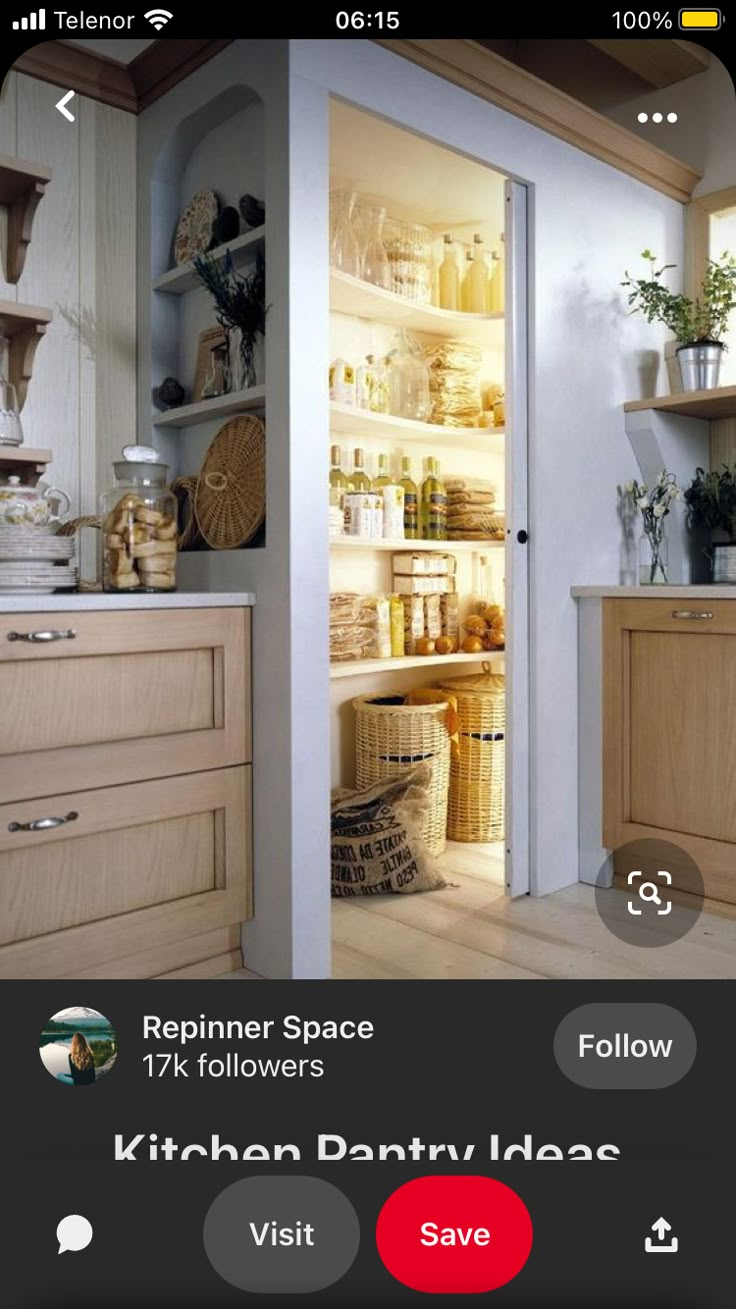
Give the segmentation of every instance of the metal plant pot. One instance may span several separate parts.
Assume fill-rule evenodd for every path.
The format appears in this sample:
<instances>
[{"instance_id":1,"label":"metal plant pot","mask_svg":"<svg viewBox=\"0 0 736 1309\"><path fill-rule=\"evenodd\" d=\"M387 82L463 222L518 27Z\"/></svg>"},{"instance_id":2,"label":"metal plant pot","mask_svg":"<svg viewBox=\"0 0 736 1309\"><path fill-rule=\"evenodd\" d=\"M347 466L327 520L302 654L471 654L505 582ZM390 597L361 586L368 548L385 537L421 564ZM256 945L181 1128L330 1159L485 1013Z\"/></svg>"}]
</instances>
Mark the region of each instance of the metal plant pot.
<instances>
[{"instance_id":1,"label":"metal plant pot","mask_svg":"<svg viewBox=\"0 0 736 1309\"><path fill-rule=\"evenodd\" d=\"M720 344L692 344L679 347L676 352L682 378L682 390L686 392L713 389L718 386L719 376L724 346Z\"/></svg>"},{"instance_id":2,"label":"metal plant pot","mask_svg":"<svg viewBox=\"0 0 736 1309\"><path fill-rule=\"evenodd\" d=\"M736 583L736 543L714 543L712 547L712 584L731 584Z\"/></svg>"}]
</instances>

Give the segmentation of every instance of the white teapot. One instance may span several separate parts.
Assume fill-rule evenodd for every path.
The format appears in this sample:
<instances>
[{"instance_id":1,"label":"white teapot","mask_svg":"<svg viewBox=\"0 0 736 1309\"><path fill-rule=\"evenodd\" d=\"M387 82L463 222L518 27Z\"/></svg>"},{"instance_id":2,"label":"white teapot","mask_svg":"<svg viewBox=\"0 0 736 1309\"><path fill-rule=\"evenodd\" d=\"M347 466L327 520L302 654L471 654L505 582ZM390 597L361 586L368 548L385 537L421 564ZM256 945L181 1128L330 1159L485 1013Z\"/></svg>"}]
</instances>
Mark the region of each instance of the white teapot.
<instances>
[{"instance_id":1,"label":"white teapot","mask_svg":"<svg viewBox=\"0 0 736 1309\"><path fill-rule=\"evenodd\" d=\"M10 475L5 482L0 479L0 527L45 527L60 524L71 507L71 498L66 492L58 488L48 487L41 483L34 487L22 485L17 475Z\"/></svg>"}]
</instances>

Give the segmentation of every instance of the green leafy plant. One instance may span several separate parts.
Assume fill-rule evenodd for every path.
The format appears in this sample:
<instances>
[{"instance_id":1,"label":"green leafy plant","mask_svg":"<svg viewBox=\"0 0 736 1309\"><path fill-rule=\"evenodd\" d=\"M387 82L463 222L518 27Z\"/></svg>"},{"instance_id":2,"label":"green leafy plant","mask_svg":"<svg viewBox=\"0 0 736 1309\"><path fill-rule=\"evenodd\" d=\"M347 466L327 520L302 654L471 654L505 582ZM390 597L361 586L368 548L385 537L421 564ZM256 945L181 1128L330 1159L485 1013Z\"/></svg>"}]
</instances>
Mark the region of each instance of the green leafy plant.
<instances>
[{"instance_id":1,"label":"green leafy plant","mask_svg":"<svg viewBox=\"0 0 736 1309\"><path fill-rule=\"evenodd\" d=\"M684 495L688 511L688 522L691 527L724 532L730 542L736 542L736 464L730 466L724 463L720 469L705 472L702 468L698 467L694 478Z\"/></svg>"},{"instance_id":2,"label":"green leafy plant","mask_svg":"<svg viewBox=\"0 0 736 1309\"><path fill-rule=\"evenodd\" d=\"M702 296L694 300L681 293L673 293L662 282L663 274L677 265L666 264L656 268L657 258L650 250L644 250L641 255L649 264L648 276L634 279L626 269L626 280L620 284L629 290L628 302L632 313L642 312L649 323L659 321L671 330L680 345L717 344L724 346L730 314L736 306L736 259L725 250L719 260L710 260L702 283Z\"/></svg>"},{"instance_id":3,"label":"green leafy plant","mask_svg":"<svg viewBox=\"0 0 736 1309\"><path fill-rule=\"evenodd\" d=\"M265 334L266 315L265 290L265 262L262 252L258 250L253 268L244 274L236 272L229 249L222 259L214 259L208 254L195 255L192 262L197 277L210 293L215 303L216 316L228 340L234 328L241 331L240 352L247 386L255 385L253 357L257 336Z\"/></svg>"}]
</instances>

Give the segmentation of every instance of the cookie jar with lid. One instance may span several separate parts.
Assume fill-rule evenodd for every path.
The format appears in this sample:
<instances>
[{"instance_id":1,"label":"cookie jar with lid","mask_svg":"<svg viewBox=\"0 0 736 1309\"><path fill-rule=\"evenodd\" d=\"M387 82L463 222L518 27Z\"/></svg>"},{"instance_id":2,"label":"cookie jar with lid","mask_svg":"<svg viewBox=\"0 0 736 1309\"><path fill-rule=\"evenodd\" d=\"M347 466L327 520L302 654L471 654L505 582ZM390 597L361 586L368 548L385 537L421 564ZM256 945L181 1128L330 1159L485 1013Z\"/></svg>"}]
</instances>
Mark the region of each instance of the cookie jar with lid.
<instances>
[{"instance_id":1,"label":"cookie jar with lid","mask_svg":"<svg viewBox=\"0 0 736 1309\"><path fill-rule=\"evenodd\" d=\"M100 514L102 519L103 589L108 592L153 593L173 591L176 587L177 539L177 500L167 485L168 465L159 462L158 452L148 446L127 446L122 451L123 459L114 463L115 485L100 496Z\"/></svg>"}]
</instances>

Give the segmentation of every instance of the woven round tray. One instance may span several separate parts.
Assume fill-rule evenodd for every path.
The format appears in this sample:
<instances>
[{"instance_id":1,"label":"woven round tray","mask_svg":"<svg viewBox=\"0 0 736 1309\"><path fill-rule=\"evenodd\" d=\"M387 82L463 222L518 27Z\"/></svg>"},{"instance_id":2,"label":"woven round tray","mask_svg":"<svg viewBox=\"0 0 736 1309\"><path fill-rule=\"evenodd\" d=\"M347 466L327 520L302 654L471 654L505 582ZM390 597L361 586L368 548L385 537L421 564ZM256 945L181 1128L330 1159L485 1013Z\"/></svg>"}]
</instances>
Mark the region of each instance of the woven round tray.
<instances>
[{"instance_id":1,"label":"woven round tray","mask_svg":"<svg viewBox=\"0 0 736 1309\"><path fill-rule=\"evenodd\" d=\"M201 535L212 549L233 549L248 543L265 521L266 502L265 455L265 426L259 418L250 415L237 417L227 422L213 438L200 471L194 496L194 514Z\"/></svg>"}]
</instances>

